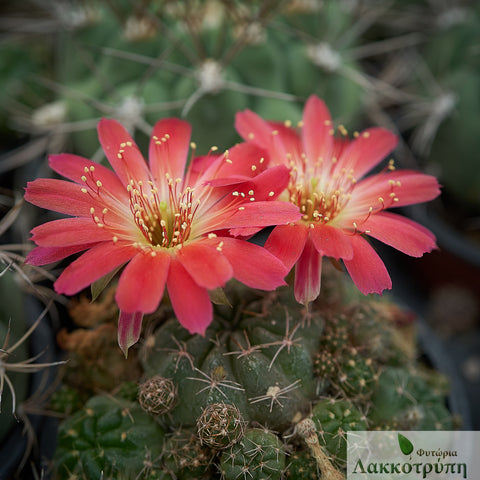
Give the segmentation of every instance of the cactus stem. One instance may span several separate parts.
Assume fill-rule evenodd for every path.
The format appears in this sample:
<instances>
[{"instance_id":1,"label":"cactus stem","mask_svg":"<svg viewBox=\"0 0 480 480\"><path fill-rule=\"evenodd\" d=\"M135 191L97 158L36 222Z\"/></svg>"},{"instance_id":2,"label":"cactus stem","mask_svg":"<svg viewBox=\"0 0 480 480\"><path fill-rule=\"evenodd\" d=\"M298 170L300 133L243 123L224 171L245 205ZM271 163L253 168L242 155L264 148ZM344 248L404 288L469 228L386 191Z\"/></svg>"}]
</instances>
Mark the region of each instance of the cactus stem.
<instances>
[{"instance_id":1,"label":"cactus stem","mask_svg":"<svg viewBox=\"0 0 480 480\"><path fill-rule=\"evenodd\" d=\"M302 437L306 444L309 448L319 467L322 474L322 480L345 480L345 476L334 467L329 457L325 453L320 445L314 423L311 418L306 418L297 423L295 429L297 434Z\"/></svg>"}]
</instances>

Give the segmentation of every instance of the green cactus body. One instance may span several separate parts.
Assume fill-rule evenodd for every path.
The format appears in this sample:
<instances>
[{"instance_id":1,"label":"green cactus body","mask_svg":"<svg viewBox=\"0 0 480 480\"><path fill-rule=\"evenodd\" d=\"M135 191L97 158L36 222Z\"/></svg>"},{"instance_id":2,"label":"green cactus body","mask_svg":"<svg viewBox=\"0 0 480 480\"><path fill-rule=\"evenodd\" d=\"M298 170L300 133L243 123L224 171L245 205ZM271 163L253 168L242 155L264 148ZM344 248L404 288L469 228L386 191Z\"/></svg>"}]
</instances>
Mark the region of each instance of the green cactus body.
<instances>
[{"instance_id":1,"label":"green cactus body","mask_svg":"<svg viewBox=\"0 0 480 480\"><path fill-rule=\"evenodd\" d=\"M283 298L265 311L266 304L259 302L248 305L247 310L252 313L235 325L222 325L220 320L214 321L205 338L188 336L175 320L169 320L155 332L155 345L149 353L143 356L146 376L158 375L172 379L178 390L178 402L166 421L175 425L195 425L196 420L207 405L220 402L235 404L246 421L255 421L275 429L283 429L288 427L297 413L308 411L309 403L315 396L315 387L312 356L318 345L318 340L323 327L323 319L314 313L309 320L309 325L301 326L299 317L300 307L288 305L287 298Z\"/></svg>"},{"instance_id":2,"label":"green cactus body","mask_svg":"<svg viewBox=\"0 0 480 480\"><path fill-rule=\"evenodd\" d=\"M122 474L128 475L132 478L145 473L151 463L161 455L164 439L164 430L135 403L108 396L97 396L91 398L86 404L83 410L77 412L60 425L57 451L55 457L59 478L72 478L71 475L77 475L81 478L107 478Z\"/></svg>"},{"instance_id":3,"label":"green cactus body","mask_svg":"<svg viewBox=\"0 0 480 480\"><path fill-rule=\"evenodd\" d=\"M480 64L474 45L478 43L480 23L480 11L477 6L464 4L462 17L452 24L438 25L422 46L421 54L428 72L428 77L419 75L413 88L417 88L430 104L427 118L422 118L422 123L417 129L412 141L413 145L425 158L427 168L436 173L445 189L444 194L448 195L444 207L451 204L450 220L460 226L459 214L463 209L465 215L474 217L480 206L478 187L480 176L477 153L480 147L480 142L476 127L476 108L471 108L480 104L480 81L478 73ZM452 162L451 158L458 158L459 162ZM451 5L452 17L455 8ZM434 89L430 79L434 79Z\"/></svg>"},{"instance_id":4,"label":"green cactus body","mask_svg":"<svg viewBox=\"0 0 480 480\"><path fill-rule=\"evenodd\" d=\"M164 459L162 469L163 472L169 475L169 478L175 478L185 480L194 480L211 478L209 466L211 463L213 455L211 451L201 445L201 442L193 430L185 429L179 429L169 435L164 446Z\"/></svg>"},{"instance_id":5,"label":"green cactus body","mask_svg":"<svg viewBox=\"0 0 480 480\"><path fill-rule=\"evenodd\" d=\"M321 478L319 469L316 461L308 451L301 451L291 454L287 459L287 465L285 473L286 478L294 480L314 480Z\"/></svg>"},{"instance_id":6,"label":"green cactus body","mask_svg":"<svg viewBox=\"0 0 480 480\"><path fill-rule=\"evenodd\" d=\"M372 402L375 407L370 416L371 420L377 428L391 428L409 430L433 430L444 429L448 430L453 427L452 418L446 407L444 399L436 394L420 375L405 368L399 367L388 367L380 374L377 385L372 398Z\"/></svg>"},{"instance_id":7,"label":"green cactus body","mask_svg":"<svg viewBox=\"0 0 480 480\"><path fill-rule=\"evenodd\" d=\"M347 431L352 431L367 430L367 423L364 416L356 406L348 400L344 399L327 398L322 400L316 404L312 412L312 418L315 424L320 444L325 447L335 462L340 465L344 465L346 461L346 435Z\"/></svg>"},{"instance_id":8,"label":"green cactus body","mask_svg":"<svg viewBox=\"0 0 480 480\"><path fill-rule=\"evenodd\" d=\"M237 478L308 479L329 468L339 479L346 460L346 431L373 429L425 429L452 428L452 419L444 404L445 387L441 380L418 366L397 344L393 319L397 314L388 303L367 307L367 299L332 311L333 303L322 309L321 304L314 303L309 311L294 301L288 288L271 293L250 292L235 282L226 293L235 307L216 305L214 319L205 336L191 335L174 319L169 305L163 305L159 312L160 323L145 339L138 356L144 368L144 377L138 386L138 403L133 401L131 384L114 390L123 393L121 398L95 397L62 424L56 462L65 478L67 472L95 477L101 469L113 476L124 466L134 469L139 479L174 478L181 480L218 478L220 471L225 480ZM384 330L376 327L375 321L388 323ZM369 332L379 333L381 341ZM282 445L280 434L288 444ZM396 352L387 355L388 348Z\"/></svg>"},{"instance_id":9,"label":"green cactus body","mask_svg":"<svg viewBox=\"0 0 480 480\"><path fill-rule=\"evenodd\" d=\"M375 380L375 375L372 358L361 354L360 350L352 344L349 326L353 327L354 323L347 320L344 314L329 320L324 334L321 339L319 351L315 354L315 372L324 387L341 393L350 398L367 398L371 392L371 388Z\"/></svg>"},{"instance_id":10,"label":"green cactus body","mask_svg":"<svg viewBox=\"0 0 480 480\"><path fill-rule=\"evenodd\" d=\"M280 480L285 467L285 454L282 443L278 437L273 433L269 431L260 429L249 429L242 440L229 449L223 451L220 462L221 471L224 480L232 480L243 477L255 480Z\"/></svg>"}]
</instances>

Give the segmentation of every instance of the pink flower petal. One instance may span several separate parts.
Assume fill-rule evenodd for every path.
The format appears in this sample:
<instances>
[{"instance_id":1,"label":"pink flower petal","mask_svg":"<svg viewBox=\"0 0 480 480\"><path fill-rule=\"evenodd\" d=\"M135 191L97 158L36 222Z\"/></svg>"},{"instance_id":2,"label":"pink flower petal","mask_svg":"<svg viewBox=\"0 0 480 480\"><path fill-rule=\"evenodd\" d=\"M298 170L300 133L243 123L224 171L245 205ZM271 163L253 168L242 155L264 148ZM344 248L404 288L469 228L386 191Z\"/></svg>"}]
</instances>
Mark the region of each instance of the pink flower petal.
<instances>
[{"instance_id":1,"label":"pink flower petal","mask_svg":"<svg viewBox=\"0 0 480 480\"><path fill-rule=\"evenodd\" d=\"M341 229L323 224L314 224L314 228L310 228L310 237L317 251L322 255L335 258L351 259L353 256L353 250L350 239L351 237L346 235Z\"/></svg>"},{"instance_id":2,"label":"pink flower petal","mask_svg":"<svg viewBox=\"0 0 480 480\"><path fill-rule=\"evenodd\" d=\"M105 189L112 195L121 200L128 198L126 190L115 173L104 166L82 157L70 154L49 155L49 164L52 169L61 175L85 187L85 183L81 178L85 176L88 182L93 183L100 180ZM93 167L94 171L90 171L91 167ZM88 172L84 171L87 167Z\"/></svg>"},{"instance_id":3,"label":"pink flower petal","mask_svg":"<svg viewBox=\"0 0 480 480\"><path fill-rule=\"evenodd\" d=\"M91 218L66 218L49 222L36 227L32 231L32 239L37 245L47 247L64 247L76 245L82 245L92 243L92 240L99 241L111 240L113 236L111 232L103 228L98 227Z\"/></svg>"},{"instance_id":4,"label":"pink flower petal","mask_svg":"<svg viewBox=\"0 0 480 480\"><path fill-rule=\"evenodd\" d=\"M273 225L280 225L295 222L301 218L298 207L288 202L282 202L257 201L243 204L237 209L235 214L230 217L223 220L220 228L225 229L245 227L249 228L254 227L263 227Z\"/></svg>"},{"instance_id":5,"label":"pink flower petal","mask_svg":"<svg viewBox=\"0 0 480 480\"><path fill-rule=\"evenodd\" d=\"M216 160L210 163L198 182L206 181L209 185L218 186L233 185L253 178L265 171L268 165L268 156L267 151L252 143L240 143L231 148L224 154L217 156Z\"/></svg>"},{"instance_id":6,"label":"pink flower petal","mask_svg":"<svg viewBox=\"0 0 480 480\"><path fill-rule=\"evenodd\" d=\"M136 312L151 313L156 310L163 296L170 265L171 255L158 249L153 257L150 252L140 252L134 256L124 269L120 277L116 293L116 298L119 309L125 312Z\"/></svg>"},{"instance_id":7,"label":"pink flower petal","mask_svg":"<svg viewBox=\"0 0 480 480\"><path fill-rule=\"evenodd\" d=\"M269 122L269 124L275 132L277 132L274 138L280 140L280 142L276 144L276 156L273 160L275 164L289 164L291 160L300 158L303 151L303 147L301 139L297 129L288 126L283 123L277 122Z\"/></svg>"},{"instance_id":8,"label":"pink flower petal","mask_svg":"<svg viewBox=\"0 0 480 480\"><path fill-rule=\"evenodd\" d=\"M129 245L128 246L114 245L107 243L101 243L91 248L68 266L59 277L54 285L56 292L71 295L77 293L116 268L125 263L129 260L137 253L137 249Z\"/></svg>"},{"instance_id":9,"label":"pink flower petal","mask_svg":"<svg viewBox=\"0 0 480 480\"><path fill-rule=\"evenodd\" d=\"M386 268L383 262L375 251L365 239L361 235L356 235L351 238L354 254L352 260L344 260L345 265L353 281L357 287L363 294L376 293L380 293L386 289L391 289L392 285L390 277Z\"/></svg>"},{"instance_id":10,"label":"pink flower petal","mask_svg":"<svg viewBox=\"0 0 480 480\"><path fill-rule=\"evenodd\" d=\"M306 305L317 298L320 292L322 264L322 256L317 250L310 239L307 239L304 249L297 262L295 268L294 293L297 301L302 304Z\"/></svg>"},{"instance_id":11,"label":"pink flower petal","mask_svg":"<svg viewBox=\"0 0 480 480\"><path fill-rule=\"evenodd\" d=\"M26 264L38 266L56 262L76 253L93 247L96 243L77 245L66 247L37 247L28 253L25 262Z\"/></svg>"},{"instance_id":12,"label":"pink flower petal","mask_svg":"<svg viewBox=\"0 0 480 480\"><path fill-rule=\"evenodd\" d=\"M119 316L118 325L118 343L126 358L127 357L129 348L137 342L140 336L143 317L143 312L126 313L121 311Z\"/></svg>"},{"instance_id":13,"label":"pink flower petal","mask_svg":"<svg viewBox=\"0 0 480 480\"><path fill-rule=\"evenodd\" d=\"M235 188L224 188L224 198L222 205L230 206L234 197L247 203L262 200L275 200L284 190L287 186L290 178L289 169L283 165L279 165L267 169L254 178L250 179L243 177L238 177L215 179L210 180L206 183L218 189L224 185L229 186L235 185ZM219 203L216 196L210 203L216 205Z\"/></svg>"},{"instance_id":14,"label":"pink flower petal","mask_svg":"<svg viewBox=\"0 0 480 480\"><path fill-rule=\"evenodd\" d=\"M389 154L393 151L398 142L397 136L388 130L381 128L370 128L360 133L359 136L352 141L344 148L341 156L337 164L337 170L344 169L347 171L353 170L354 177L358 180L379 163Z\"/></svg>"},{"instance_id":15,"label":"pink flower petal","mask_svg":"<svg viewBox=\"0 0 480 480\"><path fill-rule=\"evenodd\" d=\"M167 282L167 288L172 305L178 320L190 333L197 333L204 335L207 327L211 323L213 316L213 309L207 289L198 286L179 261L172 257L169 276Z\"/></svg>"},{"instance_id":16,"label":"pink flower petal","mask_svg":"<svg viewBox=\"0 0 480 480\"><path fill-rule=\"evenodd\" d=\"M150 178L150 174L144 159L136 144L131 136L123 126L115 120L107 119L102 119L98 125L98 131L99 139L107 158L121 181L125 185L129 184L130 179L137 181L141 180L146 183Z\"/></svg>"},{"instance_id":17,"label":"pink flower petal","mask_svg":"<svg viewBox=\"0 0 480 480\"><path fill-rule=\"evenodd\" d=\"M224 285L233 276L233 270L227 259L223 256L221 252L212 246L205 244L200 241L196 241L185 245L177 252L177 258L196 283L200 286L209 289L213 289Z\"/></svg>"},{"instance_id":18,"label":"pink flower petal","mask_svg":"<svg viewBox=\"0 0 480 480\"><path fill-rule=\"evenodd\" d=\"M101 210L103 206L86 194L82 192L79 185L67 181L52 179L37 179L28 183L24 198L29 202L39 207L70 215L79 216L90 216L90 210L92 206Z\"/></svg>"},{"instance_id":19,"label":"pink flower petal","mask_svg":"<svg viewBox=\"0 0 480 480\"><path fill-rule=\"evenodd\" d=\"M285 146L280 138L278 129L275 125L264 120L256 114L249 110L245 110L236 114L235 123L235 127L244 140L251 142L258 146L267 150L272 161L276 164L284 163L286 159L286 153Z\"/></svg>"},{"instance_id":20,"label":"pink flower petal","mask_svg":"<svg viewBox=\"0 0 480 480\"><path fill-rule=\"evenodd\" d=\"M368 212L369 206L375 210L384 206L384 208L397 207L425 202L431 200L440 194L440 190L437 179L432 176L407 170L401 170L388 173L374 175L367 178L358 183L353 193L348 206L349 211L353 206L353 211L359 211ZM390 195L394 193L397 200L393 201Z\"/></svg>"},{"instance_id":21,"label":"pink flower petal","mask_svg":"<svg viewBox=\"0 0 480 480\"><path fill-rule=\"evenodd\" d=\"M304 249L308 236L308 227L301 223L297 224L281 225L274 228L265 242L265 248L276 257L284 263L289 272L293 266L297 261Z\"/></svg>"},{"instance_id":22,"label":"pink flower petal","mask_svg":"<svg viewBox=\"0 0 480 480\"><path fill-rule=\"evenodd\" d=\"M435 237L429 230L415 222L405 217L389 212L382 212L370 217L362 226L362 230L367 230L369 235L411 256L420 257L425 253L432 251L436 246Z\"/></svg>"},{"instance_id":23,"label":"pink flower petal","mask_svg":"<svg viewBox=\"0 0 480 480\"><path fill-rule=\"evenodd\" d=\"M235 278L250 287L266 290L273 290L279 286L285 285L284 278L288 271L282 262L264 248L254 244L241 240L225 237L221 237L221 250L232 266Z\"/></svg>"},{"instance_id":24,"label":"pink flower petal","mask_svg":"<svg viewBox=\"0 0 480 480\"><path fill-rule=\"evenodd\" d=\"M262 146L270 146L272 127L264 120L255 113L248 109L237 113L235 119L235 128L245 141L252 141L256 144Z\"/></svg>"},{"instance_id":25,"label":"pink flower petal","mask_svg":"<svg viewBox=\"0 0 480 480\"><path fill-rule=\"evenodd\" d=\"M165 174L169 174L172 179L183 178L190 144L191 132L191 127L188 122L175 118L166 118L157 122L154 127L150 141L149 156L150 169L155 180L163 182L165 178Z\"/></svg>"},{"instance_id":26,"label":"pink flower petal","mask_svg":"<svg viewBox=\"0 0 480 480\"><path fill-rule=\"evenodd\" d=\"M330 113L324 102L317 97L312 95L307 101L304 108L303 116L302 139L304 151L309 161L314 163L321 159L326 161L330 159L333 147L333 128Z\"/></svg>"}]
</instances>

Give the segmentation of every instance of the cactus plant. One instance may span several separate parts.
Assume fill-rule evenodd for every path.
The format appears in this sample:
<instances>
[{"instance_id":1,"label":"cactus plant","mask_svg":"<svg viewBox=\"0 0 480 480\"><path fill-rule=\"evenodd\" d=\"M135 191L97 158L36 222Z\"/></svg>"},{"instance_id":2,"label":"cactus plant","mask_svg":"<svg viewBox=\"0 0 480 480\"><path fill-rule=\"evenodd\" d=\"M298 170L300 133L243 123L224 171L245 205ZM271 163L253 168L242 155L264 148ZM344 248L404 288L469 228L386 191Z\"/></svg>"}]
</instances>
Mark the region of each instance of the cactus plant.
<instances>
[{"instance_id":1,"label":"cactus plant","mask_svg":"<svg viewBox=\"0 0 480 480\"><path fill-rule=\"evenodd\" d=\"M163 429L135 403L106 396L94 396L85 405L83 409L77 412L61 425L59 432L59 446L56 453L56 460L59 478L71 478L72 473L84 478L116 477L120 474L132 478L142 474L147 478L151 473L149 463L161 454L164 437Z\"/></svg>"},{"instance_id":2,"label":"cactus plant","mask_svg":"<svg viewBox=\"0 0 480 480\"><path fill-rule=\"evenodd\" d=\"M217 305L215 317L204 337L190 334L179 325L167 299L145 324L142 346L132 349L127 363L116 348L116 310L90 311L95 323L72 332L62 330L57 339L72 355L63 380L67 388L57 391L51 406L67 416L61 427L55 465L60 477L216 479L251 478L340 478L345 459L344 432L349 429L394 428L451 428L452 419L444 404L445 392L431 391L431 374L419 369L413 348L409 316L390 302L356 298L331 271L322 278L322 297L306 308L295 302L288 288L269 295L248 291L233 282L226 287L226 296L233 306ZM364 62L368 52L385 52L388 42L371 49L369 32L385 10L374 2L305 2L212 0L180 2L165 0L157 2L101 2L93 9L86 1L75 4L84 10L76 23L57 11L58 19L68 26L57 35L58 47L52 72L34 65L42 79L36 81L34 102L22 89L15 99L32 110L26 126L23 113L15 117L23 129L60 134L70 132L68 150L98 160L97 141L94 128L101 115L122 120L141 148L147 143L144 136L159 116L181 115L192 124L197 153L206 153L213 144L224 150L238 139L232 127L235 113L248 108L267 119L299 121L302 115L298 102L315 92L325 97L337 120L359 118L366 103L382 107L383 95L388 90L395 114L399 99L418 99L418 95L396 91L387 79L377 83L370 73L382 70L382 62ZM476 84L471 72L460 69L448 82ZM433 70L438 59L427 44L424 51ZM82 405L87 397L100 389L109 395L95 396ZM23 71L12 58L13 71ZM393 383L397 388L395 397L388 387ZM416 93L421 87L407 84ZM211 297L223 297L218 290Z\"/></svg>"},{"instance_id":3,"label":"cactus plant","mask_svg":"<svg viewBox=\"0 0 480 480\"><path fill-rule=\"evenodd\" d=\"M207 405L218 402L235 404L247 421L256 421L276 429L289 425L297 412L306 411L315 394L314 390L312 356L316 348L316 342L323 328L323 321L320 315L313 313L308 319L309 324L302 328L297 319L297 305L286 293L280 302L268 306L268 298L248 305L251 316L245 316L236 324L231 312L212 327L205 338L188 336L176 321L168 320L156 331L154 340L148 341L149 353L144 355L144 369L147 376L160 376L173 379L178 391L178 401L171 413L177 424L195 425L197 419Z\"/></svg>"},{"instance_id":4,"label":"cactus plant","mask_svg":"<svg viewBox=\"0 0 480 480\"><path fill-rule=\"evenodd\" d=\"M257 429L249 429L245 434L244 438L229 450L225 450L222 454L220 462L220 467L224 480L233 480L247 475L254 480L266 479L275 480L280 480L285 466L285 453L283 449L282 443L276 434L267 430Z\"/></svg>"},{"instance_id":5,"label":"cactus plant","mask_svg":"<svg viewBox=\"0 0 480 480\"><path fill-rule=\"evenodd\" d=\"M233 306L217 305L215 317L205 336L190 335L173 319L171 307L164 303L156 317L158 324L149 323L138 357L144 372L138 388L138 402L117 397L95 397L62 424L56 461L61 472L79 472L101 468L111 476L129 461L139 478L155 478L152 474L181 479L288 478L293 479L316 478L317 472L329 472L330 478L340 478L346 459L346 431L351 430L413 428L426 429L451 428L452 418L445 405L444 393L431 388L431 382L438 382L425 368L419 369L413 356L407 354L398 338L409 325L409 315L387 300L375 301L353 297L349 303L335 295L328 299L328 290L307 309L294 301L291 290L285 287L274 293L253 292L234 282L225 291ZM122 451L115 441L122 438L122 431L132 435L131 450ZM371 331L377 331L381 341L370 335ZM135 462L129 460L135 449ZM321 368L324 360L331 367Z\"/></svg>"}]
</instances>

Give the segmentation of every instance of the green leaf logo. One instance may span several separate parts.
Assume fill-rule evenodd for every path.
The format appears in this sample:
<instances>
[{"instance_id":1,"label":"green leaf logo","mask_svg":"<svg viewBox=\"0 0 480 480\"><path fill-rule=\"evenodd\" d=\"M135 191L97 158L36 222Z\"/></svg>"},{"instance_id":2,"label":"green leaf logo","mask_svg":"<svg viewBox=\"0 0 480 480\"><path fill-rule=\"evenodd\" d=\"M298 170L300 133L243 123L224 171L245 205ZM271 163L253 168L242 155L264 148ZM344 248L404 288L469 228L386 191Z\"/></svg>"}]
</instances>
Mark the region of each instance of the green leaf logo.
<instances>
[{"instance_id":1,"label":"green leaf logo","mask_svg":"<svg viewBox=\"0 0 480 480\"><path fill-rule=\"evenodd\" d=\"M414 448L414 447L411 441L403 435L399 433L398 434L398 442L401 450L404 455L409 455L413 452Z\"/></svg>"}]
</instances>

